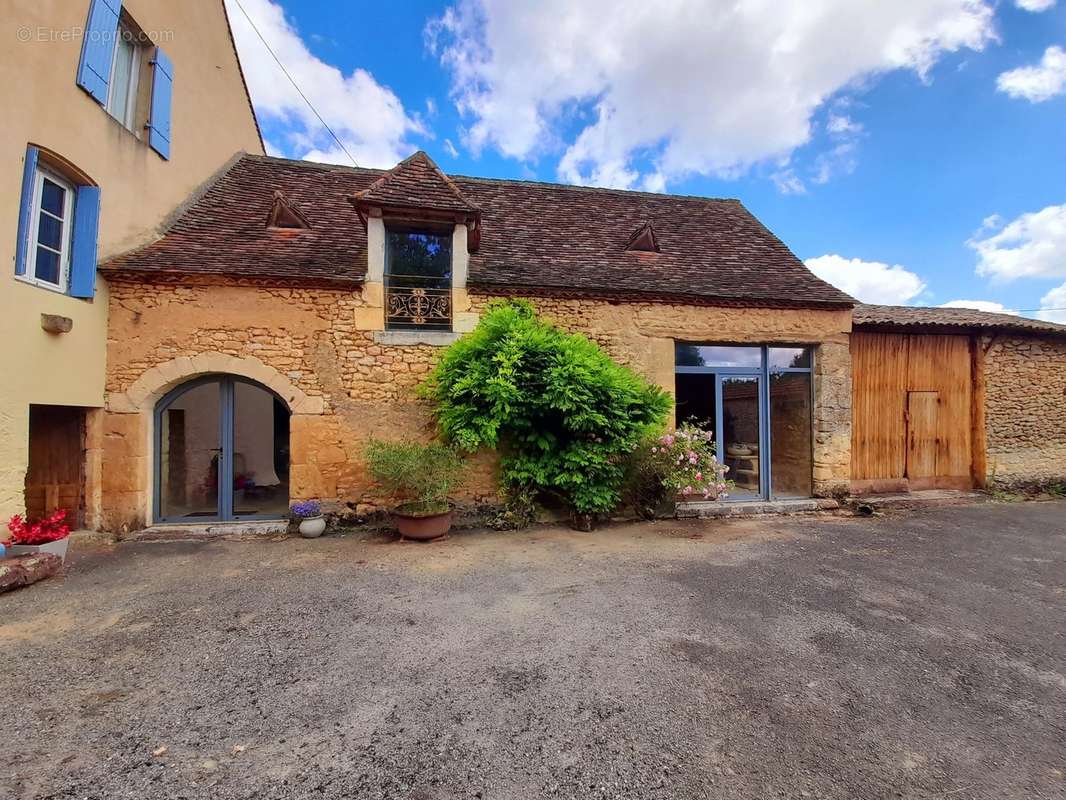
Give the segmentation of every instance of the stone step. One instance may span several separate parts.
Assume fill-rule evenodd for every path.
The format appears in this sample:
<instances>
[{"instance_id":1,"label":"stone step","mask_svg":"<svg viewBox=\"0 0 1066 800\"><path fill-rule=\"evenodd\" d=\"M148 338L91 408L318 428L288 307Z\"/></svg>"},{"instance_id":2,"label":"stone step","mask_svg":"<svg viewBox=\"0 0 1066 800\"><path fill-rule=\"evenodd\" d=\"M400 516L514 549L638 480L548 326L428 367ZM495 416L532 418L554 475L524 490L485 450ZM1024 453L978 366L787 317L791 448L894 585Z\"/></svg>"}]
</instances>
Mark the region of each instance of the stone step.
<instances>
[{"instance_id":1,"label":"stone step","mask_svg":"<svg viewBox=\"0 0 1066 800\"><path fill-rule=\"evenodd\" d=\"M126 541L170 541L211 538L273 536L286 533L289 525L288 520L250 520L246 521L191 523L173 523L154 525L138 531L131 532L122 538Z\"/></svg>"},{"instance_id":2,"label":"stone step","mask_svg":"<svg viewBox=\"0 0 1066 800\"><path fill-rule=\"evenodd\" d=\"M771 514L795 514L837 510L841 505L835 500L827 498L807 498L767 501L695 501L678 503L676 515L680 518L710 518L728 516Z\"/></svg>"}]
</instances>

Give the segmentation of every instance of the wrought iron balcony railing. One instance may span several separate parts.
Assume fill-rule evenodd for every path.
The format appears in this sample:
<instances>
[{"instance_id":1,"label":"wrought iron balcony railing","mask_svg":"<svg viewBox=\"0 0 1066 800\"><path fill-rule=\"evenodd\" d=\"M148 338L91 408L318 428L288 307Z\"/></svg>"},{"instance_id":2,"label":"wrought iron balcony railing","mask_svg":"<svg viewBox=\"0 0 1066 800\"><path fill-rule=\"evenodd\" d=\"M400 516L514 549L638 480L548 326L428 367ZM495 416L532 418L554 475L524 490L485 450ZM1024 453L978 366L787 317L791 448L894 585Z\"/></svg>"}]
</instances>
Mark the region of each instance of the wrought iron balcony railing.
<instances>
[{"instance_id":1,"label":"wrought iron balcony railing","mask_svg":"<svg viewBox=\"0 0 1066 800\"><path fill-rule=\"evenodd\" d=\"M411 275L387 275L385 279L385 296L386 328L417 330L429 329L438 330L452 330L452 316L450 278L430 277Z\"/></svg>"}]
</instances>

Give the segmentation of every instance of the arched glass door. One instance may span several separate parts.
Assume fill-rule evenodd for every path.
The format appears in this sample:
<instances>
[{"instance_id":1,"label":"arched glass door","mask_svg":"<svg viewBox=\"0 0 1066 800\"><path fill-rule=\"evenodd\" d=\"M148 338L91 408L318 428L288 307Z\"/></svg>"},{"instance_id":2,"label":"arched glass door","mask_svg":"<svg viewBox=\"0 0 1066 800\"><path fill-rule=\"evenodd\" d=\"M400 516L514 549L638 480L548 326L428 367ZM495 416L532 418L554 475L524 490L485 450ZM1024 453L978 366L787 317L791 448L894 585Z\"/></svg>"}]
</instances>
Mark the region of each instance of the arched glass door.
<instances>
[{"instance_id":1,"label":"arched glass door","mask_svg":"<svg viewBox=\"0 0 1066 800\"><path fill-rule=\"evenodd\" d=\"M185 522L281 518L287 515L289 498L289 411L277 396L257 383L229 376L210 376L181 385L166 395L156 407L154 514L156 522Z\"/></svg>"}]
</instances>

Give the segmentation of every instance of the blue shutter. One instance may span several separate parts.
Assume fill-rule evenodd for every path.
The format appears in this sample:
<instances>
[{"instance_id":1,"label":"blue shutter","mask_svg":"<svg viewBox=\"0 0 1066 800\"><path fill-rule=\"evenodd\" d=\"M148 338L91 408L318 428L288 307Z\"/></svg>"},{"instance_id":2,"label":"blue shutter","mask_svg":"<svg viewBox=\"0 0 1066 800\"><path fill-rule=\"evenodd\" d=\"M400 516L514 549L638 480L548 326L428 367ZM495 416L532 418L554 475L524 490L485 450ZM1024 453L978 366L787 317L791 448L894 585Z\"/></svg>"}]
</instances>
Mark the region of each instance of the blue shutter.
<instances>
[{"instance_id":1,"label":"blue shutter","mask_svg":"<svg viewBox=\"0 0 1066 800\"><path fill-rule=\"evenodd\" d=\"M27 252L31 221L33 217L33 200L38 159L38 149L32 146L27 148L25 157L20 206L18 221L18 237L16 245L15 272L18 276L26 274L27 263Z\"/></svg>"},{"instance_id":2,"label":"blue shutter","mask_svg":"<svg viewBox=\"0 0 1066 800\"><path fill-rule=\"evenodd\" d=\"M100 188L95 186L78 186L75 195L72 246L70 269L69 294L74 297L89 298L94 297L97 261L97 245L100 203Z\"/></svg>"},{"instance_id":3,"label":"blue shutter","mask_svg":"<svg viewBox=\"0 0 1066 800\"><path fill-rule=\"evenodd\" d=\"M169 159L171 135L171 104L173 73L172 63L160 47L156 47L155 58L152 62L154 66L150 115L148 126L149 132L149 145L165 159Z\"/></svg>"},{"instance_id":4,"label":"blue shutter","mask_svg":"<svg viewBox=\"0 0 1066 800\"><path fill-rule=\"evenodd\" d=\"M81 56L77 76L77 85L84 89L102 106L107 102L109 83L121 4L120 0L91 0L88 18L84 32Z\"/></svg>"}]
</instances>

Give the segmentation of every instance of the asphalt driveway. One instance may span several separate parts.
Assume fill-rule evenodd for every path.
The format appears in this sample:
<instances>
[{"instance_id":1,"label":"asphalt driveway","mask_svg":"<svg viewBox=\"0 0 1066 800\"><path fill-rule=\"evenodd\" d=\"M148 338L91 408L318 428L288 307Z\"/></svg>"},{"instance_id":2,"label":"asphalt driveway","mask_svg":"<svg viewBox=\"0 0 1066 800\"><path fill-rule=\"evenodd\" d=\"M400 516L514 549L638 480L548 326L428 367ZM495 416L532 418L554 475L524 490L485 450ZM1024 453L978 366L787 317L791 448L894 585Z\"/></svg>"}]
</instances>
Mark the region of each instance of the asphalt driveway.
<instances>
[{"instance_id":1,"label":"asphalt driveway","mask_svg":"<svg viewBox=\"0 0 1066 800\"><path fill-rule=\"evenodd\" d=\"M652 523L581 534L561 529L457 535L429 546L347 538L125 544L77 555L66 576L0 598L0 798L470 798L528 800L535 798L1066 798L1066 502L953 507L875 519L824 518Z\"/></svg>"}]
</instances>

